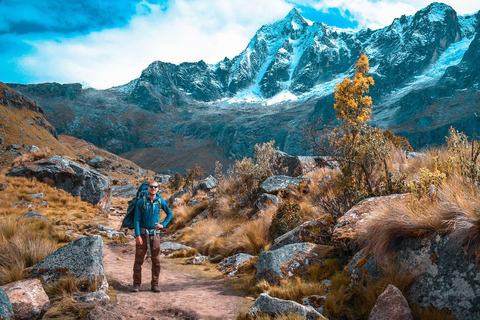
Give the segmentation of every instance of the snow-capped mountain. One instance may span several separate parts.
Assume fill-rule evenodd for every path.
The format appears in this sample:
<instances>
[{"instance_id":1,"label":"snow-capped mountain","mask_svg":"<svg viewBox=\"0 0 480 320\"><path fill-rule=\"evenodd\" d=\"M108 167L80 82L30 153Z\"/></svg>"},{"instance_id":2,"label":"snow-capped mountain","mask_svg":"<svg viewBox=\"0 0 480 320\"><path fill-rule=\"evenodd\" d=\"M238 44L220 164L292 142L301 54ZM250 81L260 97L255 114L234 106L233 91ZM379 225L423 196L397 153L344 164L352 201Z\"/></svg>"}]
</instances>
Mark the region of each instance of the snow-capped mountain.
<instances>
[{"instance_id":1,"label":"snow-capped mountain","mask_svg":"<svg viewBox=\"0 0 480 320\"><path fill-rule=\"evenodd\" d=\"M300 128L315 119L333 120L333 91L336 84L345 78L353 75L354 65L363 51L368 55L375 84L371 89L374 106L373 120L376 125L391 129L411 139L411 143L417 147L442 142L449 125L453 124L470 134L479 134L480 124L472 111L479 111L480 63L480 13L460 17L451 6L440 3L433 3L412 16L403 16L394 20L391 25L377 30L345 31L317 22L306 21L295 8L281 21L261 27L242 52L231 60L227 58L213 65L202 62L175 64L157 61L149 65L138 78L125 85L105 90L84 89L55 85L58 90L50 88L51 84L37 85L10 85L24 94L41 102L57 129L91 141L112 151L121 152L143 147L168 147L172 150L178 148L183 138L212 141L223 150L223 155L238 158L252 153L254 143L275 139L281 149L291 153L306 153ZM155 128L162 139L151 139L148 132L136 128L146 123ZM59 119L58 114L71 109L74 119ZM92 134L92 123L102 129L102 135Z\"/></svg>"}]
</instances>

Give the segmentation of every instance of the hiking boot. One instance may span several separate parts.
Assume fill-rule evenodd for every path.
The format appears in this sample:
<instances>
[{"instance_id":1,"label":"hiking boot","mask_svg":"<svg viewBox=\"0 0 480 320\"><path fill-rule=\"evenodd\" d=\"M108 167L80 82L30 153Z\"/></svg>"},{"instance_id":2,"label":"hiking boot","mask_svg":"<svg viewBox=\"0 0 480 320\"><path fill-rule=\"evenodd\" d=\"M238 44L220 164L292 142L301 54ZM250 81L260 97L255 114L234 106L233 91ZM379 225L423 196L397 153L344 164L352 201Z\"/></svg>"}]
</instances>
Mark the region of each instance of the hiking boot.
<instances>
[{"instance_id":1,"label":"hiking boot","mask_svg":"<svg viewBox=\"0 0 480 320\"><path fill-rule=\"evenodd\" d=\"M154 292L161 292L161 290L158 285L155 285L151 287L151 291Z\"/></svg>"},{"instance_id":2,"label":"hiking boot","mask_svg":"<svg viewBox=\"0 0 480 320\"><path fill-rule=\"evenodd\" d=\"M133 291L134 292L139 292L140 290L140 285L136 284L134 284Z\"/></svg>"}]
</instances>

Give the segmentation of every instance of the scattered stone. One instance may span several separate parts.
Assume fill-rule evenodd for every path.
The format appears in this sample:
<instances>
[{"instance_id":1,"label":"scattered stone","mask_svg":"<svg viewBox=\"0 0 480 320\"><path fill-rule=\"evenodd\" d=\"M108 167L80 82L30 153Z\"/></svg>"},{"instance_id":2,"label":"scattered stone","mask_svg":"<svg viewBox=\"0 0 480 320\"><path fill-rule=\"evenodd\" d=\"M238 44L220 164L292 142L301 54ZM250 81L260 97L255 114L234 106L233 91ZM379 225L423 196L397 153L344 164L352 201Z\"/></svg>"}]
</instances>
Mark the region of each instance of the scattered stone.
<instances>
[{"instance_id":1,"label":"scattered stone","mask_svg":"<svg viewBox=\"0 0 480 320\"><path fill-rule=\"evenodd\" d=\"M261 315L282 315L295 314L299 315L303 319L325 319L320 313L315 310L310 306L304 306L294 301L288 300L284 300L276 298L270 296L266 293L262 293L257 299L253 305L247 313L247 316L254 318Z\"/></svg>"},{"instance_id":2,"label":"scattered stone","mask_svg":"<svg viewBox=\"0 0 480 320\"><path fill-rule=\"evenodd\" d=\"M110 299L108 295L103 291L95 291L97 292L92 292L87 294L76 296L75 299L80 302L92 303L96 302L94 303L106 304L110 302Z\"/></svg>"},{"instance_id":3,"label":"scattered stone","mask_svg":"<svg viewBox=\"0 0 480 320\"><path fill-rule=\"evenodd\" d=\"M283 174L294 177L303 175L313 170L317 167L322 167L320 168L328 167L329 162L327 157L311 156L292 156L284 152L276 150L276 154L277 158L278 168L275 173L280 175Z\"/></svg>"},{"instance_id":4,"label":"scattered stone","mask_svg":"<svg viewBox=\"0 0 480 320\"><path fill-rule=\"evenodd\" d=\"M316 295L312 295L302 299L302 305L306 306L310 306L312 307L318 312L323 315L324 311L324 305L326 300L325 296Z\"/></svg>"},{"instance_id":5,"label":"scattered stone","mask_svg":"<svg viewBox=\"0 0 480 320\"><path fill-rule=\"evenodd\" d=\"M13 169L6 175L13 176L35 177L39 181L47 183L64 190L76 197L80 196L82 200L99 206L108 211L111 200L111 189L109 185L109 179L97 172L68 159L57 156L51 156Z\"/></svg>"},{"instance_id":6,"label":"scattered stone","mask_svg":"<svg viewBox=\"0 0 480 320\"><path fill-rule=\"evenodd\" d=\"M111 239L114 238L126 238L126 236L124 232L122 232L110 227L106 227L101 224L100 224L95 227L88 229L90 231L98 230L99 233Z\"/></svg>"},{"instance_id":7,"label":"scattered stone","mask_svg":"<svg viewBox=\"0 0 480 320\"><path fill-rule=\"evenodd\" d=\"M193 265L204 265L208 262L208 258L206 256L200 255L199 256L193 257L187 260L186 263L186 264Z\"/></svg>"},{"instance_id":8,"label":"scattered stone","mask_svg":"<svg viewBox=\"0 0 480 320\"><path fill-rule=\"evenodd\" d=\"M256 257L249 254L239 253L232 256L225 258L217 265L217 269L223 273L232 276L243 269L251 263L252 259L255 259Z\"/></svg>"},{"instance_id":9,"label":"scattered stone","mask_svg":"<svg viewBox=\"0 0 480 320\"><path fill-rule=\"evenodd\" d=\"M306 272L307 268L314 264L324 260L331 255L334 250L333 246L318 245L311 243L295 243L293 244L288 244L278 249L270 251L265 251L260 254L258 260L256 267L256 272L255 277L256 281L263 279L272 284L278 283L280 279L289 277Z\"/></svg>"},{"instance_id":10,"label":"scattered stone","mask_svg":"<svg viewBox=\"0 0 480 320\"><path fill-rule=\"evenodd\" d=\"M104 291L109 287L105 276L102 252L103 241L100 235L93 235L78 239L62 247L45 258L45 259L31 267L24 270L25 276L29 278L39 278L45 283L50 283L58 281L62 276L74 275L78 283L78 287L80 291L88 291L93 285L97 291L102 290Z\"/></svg>"},{"instance_id":11,"label":"scattered stone","mask_svg":"<svg viewBox=\"0 0 480 320\"><path fill-rule=\"evenodd\" d=\"M94 305L96 306L89 312L87 320L125 320L125 318L110 311L98 305Z\"/></svg>"},{"instance_id":12,"label":"scattered stone","mask_svg":"<svg viewBox=\"0 0 480 320\"><path fill-rule=\"evenodd\" d=\"M29 152L35 152L40 150L40 148L36 147L38 146L33 145L29 148Z\"/></svg>"},{"instance_id":13,"label":"scattered stone","mask_svg":"<svg viewBox=\"0 0 480 320\"><path fill-rule=\"evenodd\" d=\"M211 175L209 175L200 182L195 188L193 195L195 195L198 190L201 190L207 192L216 187L218 182L216 178Z\"/></svg>"},{"instance_id":14,"label":"scattered stone","mask_svg":"<svg viewBox=\"0 0 480 320\"><path fill-rule=\"evenodd\" d=\"M406 151L406 158L409 159L414 159L414 158L426 156L426 154L421 152Z\"/></svg>"},{"instance_id":15,"label":"scattered stone","mask_svg":"<svg viewBox=\"0 0 480 320\"><path fill-rule=\"evenodd\" d=\"M28 209L32 208L36 208L37 206L32 204L28 202L21 202L23 203L19 203L13 204L14 209L15 208L28 208Z\"/></svg>"},{"instance_id":16,"label":"scattered stone","mask_svg":"<svg viewBox=\"0 0 480 320\"><path fill-rule=\"evenodd\" d=\"M6 150L20 150L21 148L21 146L14 144L10 144L12 145L7 146Z\"/></svg>"},{"instance_id":17,"label":"scattered stone","mask_svg":"<svg viewBox=\"0 0 480 320\"><path fill-rule=\"evenodd\" d=\"M281 203L281 199L274 195L273 195L266 193L262 193L257 199L255 203L255 205L258 209L263 210L265 209L271 204L277 205Z\"/></svg>"},{"instance_id":18,"label":"scattered stone","mask_svg":"<svg viewBox=\"0 0 480 320\"><path fill-rule=\"evenodd\" d=\"M169 183L169 181L171 177L171 175L167 175L164 174L160 175L156 175L155 178L155 182L156 180L159 184L168 183Z\"/></svg>"},{"instance_id":19,"label":"scattered stone","mask_svg":"<svg viewBox=\"0 0 480 320\"><path fill-rule=\"evenodd\" d=\"M413 320L412 315L407 301L400 290L395 286L390 284L385 290L377 299L376 303L369 316L368 320Z\"/></svg>"},{"instance_id":20,"label":"scattered stone","mask_svg":"<svg viewBox=\"0 0 480 320\"><path fill-rule=\"evenodd\" d=\"M275 239L273 244L271 250L274 250L288 244L304 242L312 242L310 243L329 245L330 243L330 235L333 229L334 220L331 216L327 214L320 218L313 221L306 222L281 236Z\"/></svg>"},{"instance_id":21,"label":"scattered stone","mask_svg":"<svg viewBox=\"0 0 480 320\"><path fill-rule=\"evenodd\" d=\"M30 198L34 199L37 198L43 199L44 194L42 193L37 193L33 194L29 194Z\"/></svg>"},{"instance_id":22,"label":"scattered stone","mask_svg":"<svg viewBox=\"0 0 480 320\"><path fill-rule=\"evenodd\" d=\"M167 256L172 254L173 252L183 250L194 250L194 248L178 243L170 242L162 242L161 245L161 255L163 256Z\"/></svg>"},{"instance_id":23,"label":"scattered stone","mask_svg":"<svg viewBox=\"0 0 480 320\"><path fill-rule=\"evenodd\" d=\"M188 225L189 227L194 225L200 221L201 221L207 218L210 212L211 207L207 207L204 211L196 216Z\"/></svg>"},{"instance_id":24,"label":"scattered stone","mask_svg":"<svg viewBox=\"0 0 480 320\"><path fill-rule=\"evenodd\" d=\"M0 184L0 191L4 191L8 186L9 185L5 183L1 183L3 184Z\"/></svg>"},{"instance_id":25,"label":"scattered stone","mask_svg":"<svg viewBox=\"0 0 480 320\"><path fill-rule=\"evenodd\" d=\"M272 176L268 178L263 182L261 183L260 187L267 193L276 194L281 190L285 189L290 186L298 187L301 182L309 180L308 178L291 177L283 175L279 175L277 176Z\"/></svg>"},{"instance_id":26,"label":"scattered stone","mask_svg":"<svg viewBox=\"0 0 480 320\"><path fill-rule=\"evenodd\" d=\"M15 318L15 319L20 320L41 319L48 309L50 305L49 298L45 292L41 282L37 279L19 280L1 287L9 297Z\"/></svg>"},{"instance_id":27,"label":"scattered stone","mask_svg":"<svg viewBox=\"0 0 480 320\"><path fill-rule=\"evenodd\" d=\"M51 222L43 215L38 213L37 213L33 211L29 211L29 212L22 215L16 220L18 220L23 218L28 219L40 219L44 220L49 223Z\"/></svg>"},{"instance_id":28,"label":"scattered stone","mask_svg":"<svg viewBox=\"0 0 480 320\"><path fill-rule=\"evenodd\" d=\"M374 210L381 205L387 205L399 200L409 201L411 194L395 194L393 195L369 198L360 202L354 206L338 219L332 235L332 242L340 246L344 246L346 243L350 243L357 235L360 230L362 230L362 226Z\"/></svg>"},{"instance_id":29,"label":"scattered stone","mask_svg":"<svg viewBox=\"0 0 480 320\"><path fill-rule=\"evenodd\" d=\"M92 167L97 169L102 168L103 168L106 166L104 157L98 156L97 156L88 161L87 164Z\"/></svg>"},{"instance_id":30,"label":"scattered stone","mask_svg":"<svg viewBox=\"0 0 480 320\"><path fill-rule=\"evenodd\" d=\"M14 320L14 315L12 307L10 300L8 296L2 288L0 286L0 319L5 320Z\"/></svg>"},{"instance_id":31,"label":"scattered stone","mask_svg":"<svg viewBox=\"0 0 480 320\"><path fill-rule=\"evenodd\" d=\"M135 197L137 192L137 188L131 183L127 181L124 185L118 186L113 186L112 189L112 196L117 197L127 198L131 198Z\"/></svg>"}]
</instances>

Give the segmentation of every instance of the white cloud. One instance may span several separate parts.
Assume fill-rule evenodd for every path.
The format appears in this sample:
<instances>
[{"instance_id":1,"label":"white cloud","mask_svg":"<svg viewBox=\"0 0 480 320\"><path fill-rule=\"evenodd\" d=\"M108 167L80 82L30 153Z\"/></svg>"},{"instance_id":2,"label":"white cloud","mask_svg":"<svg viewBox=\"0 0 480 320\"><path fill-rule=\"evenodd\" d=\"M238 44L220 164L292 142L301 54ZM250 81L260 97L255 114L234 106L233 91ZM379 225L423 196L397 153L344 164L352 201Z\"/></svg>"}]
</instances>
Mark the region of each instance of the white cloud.
<instances>
[{"instance_id":1,"label":"white cloud","mask_svg":"<svg viewBox=\"0 0 480 320\"><path fill-rule=\"evenodd\" d=\"M126 83L135 78L153 61L158 60L175 63L204 60L208 63L215 63L227 56L231 58L242 51L258 28L263 24L273 22L284 17L293 6L281 0L232 0L228 1L216 0L176 0L164 11L160 6L143 3L137 7L138 15L134 17L126 27L94 32L84 36L72 38L30 42L35 48L36 52L21 59L21 65L37 78L50 79L60 82L85 82L96 88L105 88ZM149 9L150 14L144 13Z\"/></svg>"}]
</instances>

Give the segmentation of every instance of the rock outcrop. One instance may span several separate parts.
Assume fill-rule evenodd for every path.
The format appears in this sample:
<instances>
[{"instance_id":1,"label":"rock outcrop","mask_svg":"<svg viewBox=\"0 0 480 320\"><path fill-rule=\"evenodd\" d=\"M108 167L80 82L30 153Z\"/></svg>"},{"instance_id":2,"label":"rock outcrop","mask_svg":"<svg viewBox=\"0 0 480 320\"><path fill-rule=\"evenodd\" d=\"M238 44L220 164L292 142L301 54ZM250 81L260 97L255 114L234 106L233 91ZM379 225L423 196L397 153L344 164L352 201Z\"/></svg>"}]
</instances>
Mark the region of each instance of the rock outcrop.
<instances>
[{"instance_id":1,"label":"rock outcrop","mask_svg":"<svg viewBox=\"0 0 480 320\"><path fill-rule=\"evenodd\" d=\"M330 245L331 232L332 232L334 220L330 215L324 215L324 216L313 221L306 222L288 232L281 236L275 239L273 244L270 250L274 250L288 244L304 242L308 242L317 244Z\"/></svg>"},{"instance_id":2,"label":"rock outcrop","mask_svg":"<svg viewBox=\"0 0 480 320\"><path fill-rule=\"evenodd\" d=\"M10 300L8 296L2 288L0 286L0 319L3 320L14 320L14 315L12 307Z\"/></svg>"},{"instance_id":3,"label":"rock outcrop","mask_svg":"<svg viewBox=\"0 0 480 320\"><path fill-rule=\"evenodd\" d=\"M306 271L308 267L323 260L332 254L334 250L333 246L318 245L310 243L296 243L286 245L278 249L270 251L265 251L260 254L257 261L255 278L257 281L264 279L270 283L277 283L280 279L289 277L300 274Z\"/></svg>"},{"instance_id":4,"label":"rock outcrop","mask_svg":"<svg viewBox=\"0 0 480 320\"><path fill-rule=\"evenodd\" d=\"M103 241L100 235L94 235L86 237L80 238L62 247L49 255L43 260L24 271L27 278L38 278L44 283L50 283L58 281L62 277L73 275L77 282L77 286L80 291L87 291L92 289L104 291L109 287L105 276L102 252Z\"/></svg>"},{"instance_id":5,"label":"rock outcrop","mask_svg":"<svg viewBox=\"0 0 480 320\"><path fill-rule=\"evenodd\" d=\"M276 176L272 176L268 178L260 184L260 188L266 193L275 194L281 190L285 189L290 186L299 187L299 184L303 182L308 180L307 178L295 177L291 177L283 175Z\"/></svg>"},{"instance_id":6,"label":"rock outcrop","mask_svg":"<svg viewBox=\"0 0 480 320\"><path fill-rule=\"evenodd\" d=\"M277 205L281 203L281 199L274 195L268 194L269 193L264 193L260 195L255 202L255 205L258 209L263 210L265 209L271 204Z\"/></svg>"},{"instance_id":7,"label":"rock outcrop","mask_svg":"<svg viewBox=\"0 0 480 320\"><path fill-rule=\"evenodd\" d=\"M111 190L108 178L97 172L68 159L57 156L46 158L14 168L6 175L11 176L33 177L40 181L51 184L60 189L67 191L76 197L80 196L82 200L100 206L106 210L108 210L111 200Z\"/></svg>"},{"instance_id":8,"label":"rock outcrop","mask_svg":"<svg viewBox=\"0 0 480 320\"><path fill-rule=\"evenodd\" d=\"M384 291L377 299L376 303L369 316L368 320L413 320L410 308L407 301L400 290L395 286L390 284Z\"/></svg>"},{"instance_id":9,"label":"rock outcrop","mask_svg":"<svg viewBox=\"0 0 480 320\"><path fill-rule=\"evenodd\" d=\"M225 274L231 275L235 275L239 271L245 268L245 266L249 265L256 257L249 254L239 253L232 256L223 259L217 266L218 270Z\"/></svg>"},{"instance_id":10,"label":"rock outcrop","mask_svg":"<svg viewBox=\"0 0 480 320\"><path fill-rule=\"evenodd\" d=\"M48 309L50 305L49 298L45 292L41 282L37 279L27 279L18 281L2 286L2 288L8 296L10 300L14 315L16 320L30 320L41 319Z\"/></svg>"},{"instance_id":11,"label":"rock outcrop","mask_svg":"<svg viewBox=\"0 0 480 320\"><path fill-rule=\"evenodd\" d=\"M262 293L257 299L253 305L247 313L247 316L254 318L261 315L275 316L295 314L300 316L303 319L313 320L314 319L326 319L318 312L314 308L310 306L305 306L298 303L294 301L288 300L284 300L269 296L267 293Z\"/></svg>"}]
</instances>

